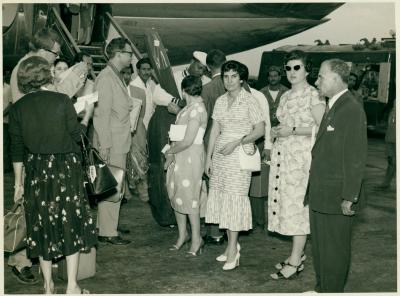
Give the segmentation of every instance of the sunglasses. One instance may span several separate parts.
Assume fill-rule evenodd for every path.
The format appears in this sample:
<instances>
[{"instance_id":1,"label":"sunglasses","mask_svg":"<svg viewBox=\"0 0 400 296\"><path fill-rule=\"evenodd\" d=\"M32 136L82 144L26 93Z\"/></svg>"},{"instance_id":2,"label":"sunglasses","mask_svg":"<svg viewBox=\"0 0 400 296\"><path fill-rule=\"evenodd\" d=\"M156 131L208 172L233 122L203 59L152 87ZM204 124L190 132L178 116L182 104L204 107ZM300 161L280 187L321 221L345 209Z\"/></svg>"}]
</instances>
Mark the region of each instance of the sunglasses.
<instances>
[{"instance_id":1,"label":"sunglasses","mask_svg":"<svg viewBox=\"0 0 400 296\"><path fill-rule=\"evenodd\" d=\"M293 68L296 72L297 71L301 69L301 65L296 65L294 66L293 67ZM287 66L286 64L285 69L287 71L291 71L292 69L292 68L291 66Z\"/></svg>"}]
</instances>

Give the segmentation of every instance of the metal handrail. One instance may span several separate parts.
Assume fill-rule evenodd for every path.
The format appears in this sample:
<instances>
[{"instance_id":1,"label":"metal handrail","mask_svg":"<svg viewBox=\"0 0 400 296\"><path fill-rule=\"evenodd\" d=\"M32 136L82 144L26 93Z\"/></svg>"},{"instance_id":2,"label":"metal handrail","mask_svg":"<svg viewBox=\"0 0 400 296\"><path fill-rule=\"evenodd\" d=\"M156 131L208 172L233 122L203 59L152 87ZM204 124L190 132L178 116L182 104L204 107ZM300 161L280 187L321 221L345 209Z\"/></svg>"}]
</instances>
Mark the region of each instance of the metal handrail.
<instances>
[{"instance_id":1,"label":"metal handrail","mask_svg":"<svg viewBox=\"0 0 400 296\"><path fill-rule=\"evenodd\" d=\"M73 37L65 25L57 11L54 7L51 7L47 25L48 25L49 28L52 24L53 25L57 26L60 30L64 43L67 45L70 50L72 55L75 56L75 54L80 53L81 51L78 46ZM55 19L54 23L50 23L51 21L49 20L52 20L51 15L53 15Z\"/></svg>"},{"instance_id":2,"label":"metal handrail","mask_svg":"<svg viewBox=\"0 0 400 296\"><path fill-rule=\"evenodd\" d=\"M140 52L135 45L128 36L123 30L116 22L112 16L109 12L106 12L106 15L110 21L110 22L116 30L123 38L127 39L130 44L135 55L137 59L141 59L143 57Z\"/></svg>"}]
</instances>

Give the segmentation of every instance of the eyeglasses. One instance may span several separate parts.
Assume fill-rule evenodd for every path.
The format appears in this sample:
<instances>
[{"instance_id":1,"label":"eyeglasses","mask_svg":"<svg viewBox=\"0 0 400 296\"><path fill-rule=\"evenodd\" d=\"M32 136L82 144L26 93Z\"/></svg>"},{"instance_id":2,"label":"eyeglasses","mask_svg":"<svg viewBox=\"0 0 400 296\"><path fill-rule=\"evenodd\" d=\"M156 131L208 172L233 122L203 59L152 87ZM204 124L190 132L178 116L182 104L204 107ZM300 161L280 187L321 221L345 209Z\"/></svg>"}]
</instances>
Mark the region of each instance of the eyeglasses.
<instances>
[{"instance_id":1,"label":"eyeglasses","mask_svg":"<svg viewBox=\"0 0 400 296\"><path fill-rule=\"evenodd\" d=\"M59 56L59 53L57 52L51 51L53 50L43 49L51 53L57 57Z\"/></svg>"},{"instance_id":2,"label":"eyeglasses","mask_svg":"<svg viewBox=\"0 0 400 296\"><path fill-rule=\"evenodd\" d=\"M120 51L123 53L128 53L131 57L133 54L133 52L129 51Z\"/></svg>"},{"instance_id":3,"label":"eyeglasses","mask_svg":"<svg viewBox=\"0 0 400 296\"><path fill-rule=\"evenodd\" d=\"M296 65L294 66L293 67L293 68L296 72L297 71L301 69L301 65ZM291 71L292 69L292 67L291 66L285 66L285 70L287 71Z\"/></svg>"}]
</instances>

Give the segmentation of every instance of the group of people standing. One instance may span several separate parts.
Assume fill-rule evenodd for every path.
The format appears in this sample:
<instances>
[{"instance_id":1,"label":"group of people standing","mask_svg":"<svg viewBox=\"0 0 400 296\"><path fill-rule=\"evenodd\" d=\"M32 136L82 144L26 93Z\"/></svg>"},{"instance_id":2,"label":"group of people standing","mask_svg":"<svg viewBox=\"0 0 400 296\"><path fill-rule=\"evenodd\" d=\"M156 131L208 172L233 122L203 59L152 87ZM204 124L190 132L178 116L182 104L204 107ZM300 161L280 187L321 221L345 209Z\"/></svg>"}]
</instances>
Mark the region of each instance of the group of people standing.
<instances>
[{"instance_id":1,"label":"group of people standing","mask_svg":"<svg viewBox=\"0 0 400 296\"><path fill-rule=\"evenodd\" d=\"M128 40L120 37L111 40L105 50L110 62L94 79L93 90L99 91L97 105L87 105L79 123L71 99L87 83L88 63L80 62L66 77L55 81L50 70L60 50L60 43L51 30L45 29L35 35L32 50L14 69L11 84L15 91L15 102L10 112L10 130L15 176L15 200L23 200L26 208L28 257L39 257L44 279L44 293L54 293L54 285L51 275L51 260L64 255L67 259L68 273L67 293L86 292L75 282L80 251L89 250L97 241L117 245L130 244L129 240L122 238L118 227L121 198L98 202L97 228L90 213L84 188L79 142L93 116L93 144L108 163L128 170L132 181L130 185L140 189L142 200L146 201L147 181L146 172L151 165L145 160L153 142L148 130L155 116L156 106L164 106L172 114L176 114L175 125L184 127L180 138L158 152L159 157L164 153L165 184L178 227L178 239L169 250L178 251L190 241L189 255L198 256L210 240L222 238L225 230L229 243L216 260L223 263L223 271L239 267L240 254L239 233L253 228L255 211L263 226L263 197L268 196L268 230L293 237L291 254L275 266L278 272L271 274L271 279L289 279L304 270L306 236L311 232L313 260L317 278L316 292L343 292L350 261L350 237L354 203L358 203L366 158L366 121L363 109L346 88L350 69L344 61L336 59L326 61L322 64L316 84L318 90L306 82L312 66L303 51L289 52L283 66L292 89L287 90L278 83L282 72L280 66L269 69L270 86L258 91L248 85L249 68L237 61L227 61L223 51L213 49L207 54L196 52L188 69L182 71L178 87L182 98L175 98L152 80L152 64L150 59L142 58L136 63L137 77L131 81L133 50ZM251 154L256 149L262 150L263 166L258 180L259 192L249 199L253 173L240 169L239 148ZM208 223L207 236L203 239L200 233L200 216ZM201 199L204 183L207 188L207 200ZM22 269L15 268L14 274L23 279ZM211 72L211 79L203 77L207 67ZM187 216L190 223L190 235L187 229Z\"/></svg>"}]
</instances>

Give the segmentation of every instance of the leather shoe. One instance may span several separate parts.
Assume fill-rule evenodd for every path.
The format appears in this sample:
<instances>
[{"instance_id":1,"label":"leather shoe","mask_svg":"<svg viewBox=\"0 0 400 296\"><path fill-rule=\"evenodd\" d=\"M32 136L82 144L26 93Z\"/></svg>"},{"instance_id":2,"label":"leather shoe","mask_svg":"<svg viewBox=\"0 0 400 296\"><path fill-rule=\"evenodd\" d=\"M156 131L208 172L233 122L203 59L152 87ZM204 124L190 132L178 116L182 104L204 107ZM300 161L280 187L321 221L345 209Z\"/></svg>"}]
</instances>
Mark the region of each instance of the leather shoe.
<instances>
[{"instance_id":1,"label":"leather shoe","mask_svg":"<svg viewBox=\"0 0 400 296\"><path fill-rule=\"evenodd\" d=\"M98 241L102 243L107 243L117 245L126 245L131 243L131 241L129 240L123 239L122 237L118 236L110 237L102 236L98 236Z\"/></svg>"},{"instance_id":2,"label":"leather shoe","mask_svg":"<svg viewBox=\"0 0 400 296\"><path fill-rule=\"evenodd\" d=\"M214 237L206 235L206 236L203 237L204 242L207 244L219 245L223 244L225 239L224 236L218 237Z\"/></svg>"},{"instance_id":3,"label":"leather shoe","mask_svg":"<svg viewBox=\"0 0 400 296\"><path fill-rule=\"evenodd\" d=\"M36 284L38 281L34 275L32 274L31 269L30 267L23 267L20 272L15 266L12 267L12 272L19 282L23 284Z\"/></svg>"},{"instance_id":4,"label":"leather shoe","mask_svg":"<svg viewBox=\"0 0 400 296\"><path fill-rule=\"evenodd\" d=\"M124 234L128 234L131 232L129 231L131 230L120 227L118 227L117 230L119 233Z\"/></svg>"}]
</instances>

